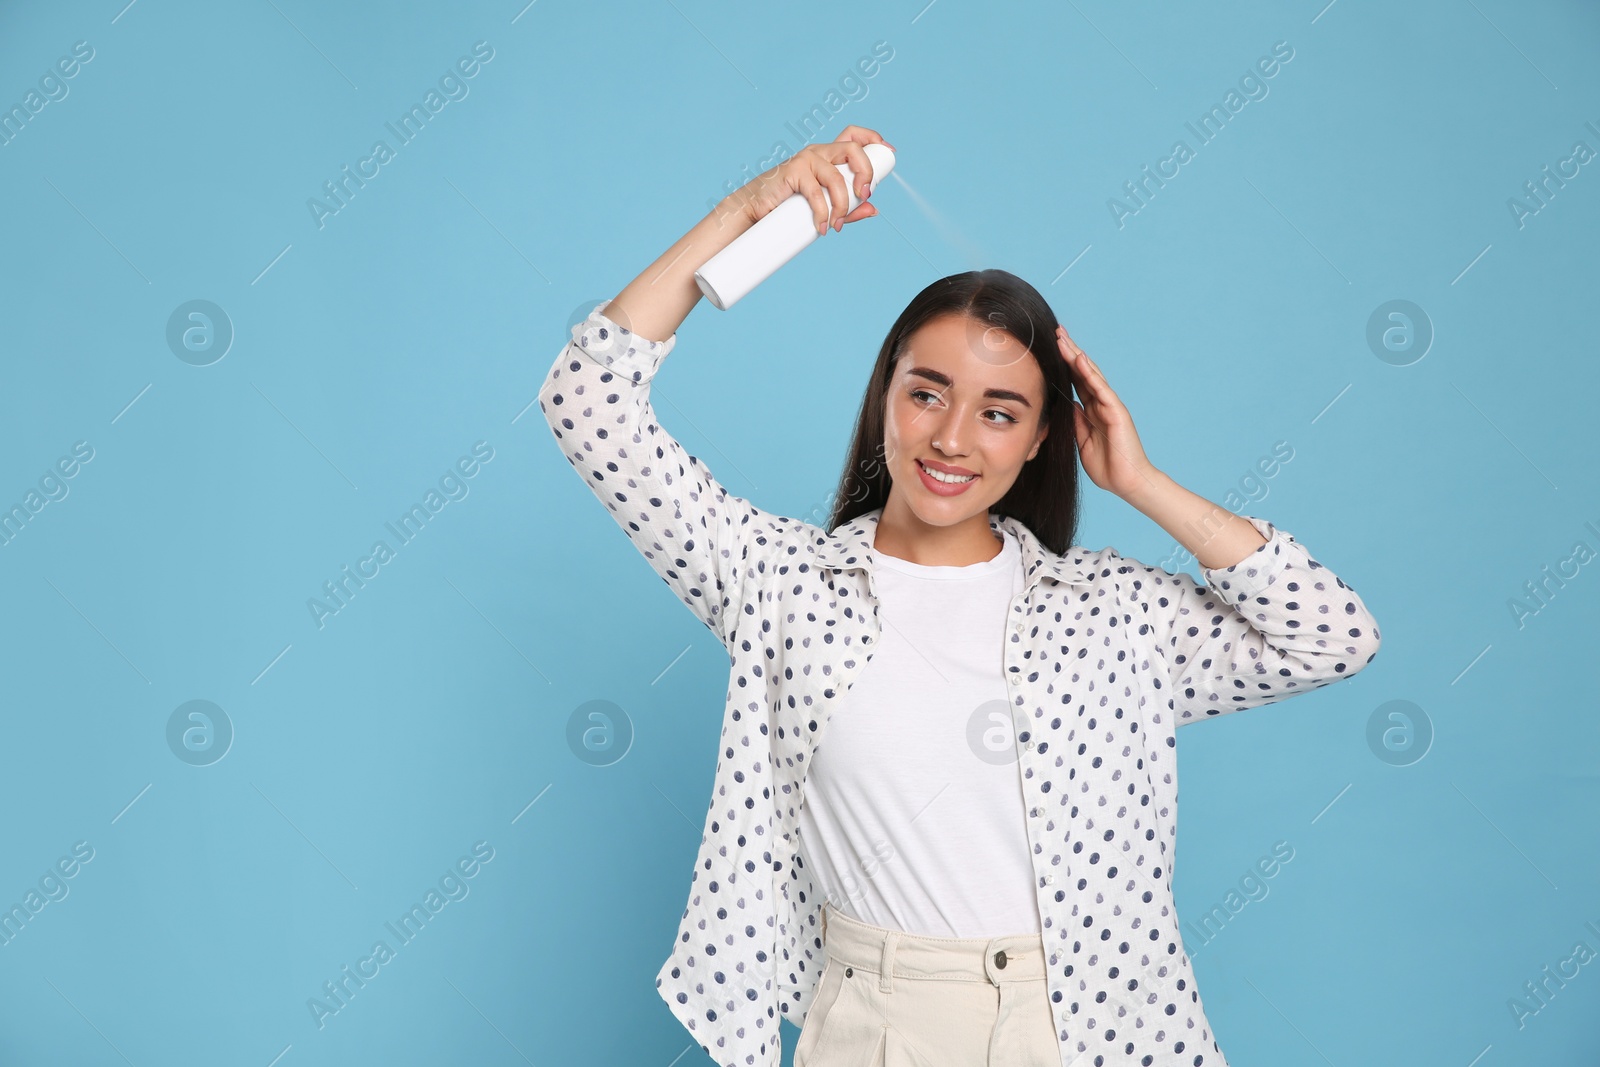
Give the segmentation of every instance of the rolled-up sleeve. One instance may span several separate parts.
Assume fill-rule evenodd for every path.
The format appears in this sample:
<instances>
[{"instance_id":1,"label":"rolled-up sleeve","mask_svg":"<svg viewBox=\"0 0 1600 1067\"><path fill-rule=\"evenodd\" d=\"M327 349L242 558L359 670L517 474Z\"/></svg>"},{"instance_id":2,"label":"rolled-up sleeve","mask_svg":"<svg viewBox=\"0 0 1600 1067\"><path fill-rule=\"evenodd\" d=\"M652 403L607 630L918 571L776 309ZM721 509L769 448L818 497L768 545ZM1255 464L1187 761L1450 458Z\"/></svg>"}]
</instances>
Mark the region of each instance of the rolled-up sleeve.
<instances>
[{"instance_id":1,"label":"rolled-up sleeve","mask_svg":"<svg viewBox=\"0 0 1600 1067\"><path fill-rule=\"evenodd\" d=\"M1232 567L1202 568L1206 586L1184 572L1176 574L1134 561L1138 594L1169 680L1178 725L1273 702L1347 678L1364 668L1377 653L1381 641L1377 623L1353 588L1308 554L1292 535L1262 518L1244 516L1267 540Z\"/></svg>"},{"instance_id":2,"label":"rolled-up sleeve","mask_svg":"<svg viewBox=\"0 0 1600 1067\"><path fill-rule=\"evenodd\" d=\"M656 572L708 628L727 645L741 601L739 576L753 539L770 528L770 517L742 498L729 494L698 458L691 455L657 422L650 398L651 379L676 343L677 333L662 341L646 339L621 327L603 313L608 302L600 304L572 330L572 338L553 364L537 398L548 424L567 459Z\"/></svg>"}]
</instances>

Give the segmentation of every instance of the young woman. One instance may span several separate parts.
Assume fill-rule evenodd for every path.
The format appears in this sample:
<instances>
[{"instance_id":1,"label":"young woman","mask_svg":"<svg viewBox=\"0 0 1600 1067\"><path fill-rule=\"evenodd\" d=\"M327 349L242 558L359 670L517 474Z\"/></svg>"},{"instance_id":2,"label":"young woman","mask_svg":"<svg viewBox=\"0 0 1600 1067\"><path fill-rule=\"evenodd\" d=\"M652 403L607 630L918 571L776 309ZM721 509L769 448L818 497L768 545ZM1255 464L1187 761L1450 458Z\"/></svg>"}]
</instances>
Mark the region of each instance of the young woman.
<instances>
[{"instance_id":1,"label":"young woman","mask_svg":"<svg viewBox=\"0 0 1600 1067\"><path fill-rule=\"evenodd\" d=\"M732 662L715 783L678 937L656 980L659 995L710 1056L726 1067L777 1067L780 1017L800 1024L794 1067L949 1065L1227 1067L1203 1010L1172 898L1177 809L1176 726L1304 693L1362 670L1379 649L1379 629L1356 593L1269 520L1236 515L1179 486L1145 456L1127 409L1032 286L1001 270L962 273L929 284L894 321L874 363L827 529L762 510L726 489L656 421L649 386L699 295L694 270L791 194L806 195L822 233L877 214L870 202L841 218L827 207L848 202L836 163L848 162L864 198L872 168L860 146L883 138L852 125L834 143L810 145L726 199L612 300L592 310L554 363L538 399L564 455L664 581L722 641ZM1103 550L1074 547L1080 464L1097 487L1119 495L1195 554L1208 584ZM730 365L729 374L759 370L764 350Z\"/></svg>"}]
</instances>

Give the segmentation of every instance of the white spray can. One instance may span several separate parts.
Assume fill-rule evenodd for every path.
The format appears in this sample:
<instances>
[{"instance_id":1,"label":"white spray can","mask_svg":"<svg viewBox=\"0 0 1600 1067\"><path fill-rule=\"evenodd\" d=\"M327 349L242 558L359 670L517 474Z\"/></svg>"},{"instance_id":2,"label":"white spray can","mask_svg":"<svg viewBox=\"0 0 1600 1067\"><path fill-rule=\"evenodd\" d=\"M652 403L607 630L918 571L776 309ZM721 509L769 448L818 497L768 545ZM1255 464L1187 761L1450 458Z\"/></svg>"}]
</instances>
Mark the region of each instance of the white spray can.
<instances>
[{"instance_id":1,"label":"white spray can","mask_svg":"<svg viewBox=\"0 0 1600 1067\"><path fill-rule=\"evenodd\" d=\"M820 237L809 201L797 191L711 258L696 271L694 277L702 293L718 309L727 310L801 251ZM874 169L870 188L875 192L882 179L892 171L895 163L895 153L884 144L868 143L862 147ZM844 178L849 201L845 215L859 207L854 176L847 163L835 165ZM823 195L832 211L831 201L824 186Z\"/></svg>"}]
</instances>

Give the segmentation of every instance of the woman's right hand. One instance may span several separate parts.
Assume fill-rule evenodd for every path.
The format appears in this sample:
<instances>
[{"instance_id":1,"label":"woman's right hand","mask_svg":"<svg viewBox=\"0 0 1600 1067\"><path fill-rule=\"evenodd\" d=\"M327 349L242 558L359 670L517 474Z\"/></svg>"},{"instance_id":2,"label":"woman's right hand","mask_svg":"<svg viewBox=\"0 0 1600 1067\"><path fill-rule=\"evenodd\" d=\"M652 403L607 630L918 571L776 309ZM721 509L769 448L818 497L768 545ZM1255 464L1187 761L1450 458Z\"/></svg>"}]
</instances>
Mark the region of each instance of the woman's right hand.
<instances>
[{"instance_id":1,"label":"woman's right hand","mask_svg":"<svg viewBox=\"0 0 1600 1067\"><path fill-rule=\"evenodd\" d=\"M834 142L807 145L789 159L763 173L729 195L610 301L603 312L624 330L644 338L664 341L673 335L703 295L694 277L695 271L738 236L797 192L808 198L819 233L878 214L864 198L874 171L862 146L876 142L894 148L875 131L850 124ZM861 202L854 211L844 214L849 201L845 178L836 167L847 163ZM830 214L829 199L836 207Z\"/></svg>"},{"instance_id":2,"label":"woman's right hand","mask_svg":"<svg viewBox=\"0 0 1600 1067\"><path fill-rule=\"evenodd\" d=\"M894 150L875 130L850 124L835 141L809 144L787 160L757 176L733 195L752 225L797 192L804 195L810 204L819 235L831 227L838 231L847 223L877 215L876 207L865 201L869 194L873 168L862 146L871 143L881 143ZM839 163L848 163L858 198L863 201L853 212L842 214L850 196L844 178L836 168ZM829 191L826 199L821 191L825 188Z\"/></svg>"}]
</instances>

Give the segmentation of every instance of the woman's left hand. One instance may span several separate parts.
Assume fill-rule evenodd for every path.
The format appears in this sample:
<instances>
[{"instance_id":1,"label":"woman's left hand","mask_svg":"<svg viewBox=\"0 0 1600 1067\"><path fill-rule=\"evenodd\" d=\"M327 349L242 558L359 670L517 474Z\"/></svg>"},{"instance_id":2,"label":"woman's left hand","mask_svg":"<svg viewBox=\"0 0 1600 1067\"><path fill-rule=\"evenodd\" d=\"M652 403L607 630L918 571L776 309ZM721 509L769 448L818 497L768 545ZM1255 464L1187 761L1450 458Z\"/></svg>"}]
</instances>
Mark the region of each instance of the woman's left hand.
<instances>
[{"instance_id":1,"label":"woman's left hand","mask_svg":"<svg viewBox=\"0 0 1600 1067\"><path fill-rule=\"evenodd\" d=\"M1158 473L1145 455L1130 414L1109 385L1097 366L1071 339L1064 327L1058 325L1057 340L1063 356L1073 370L1078 394L1084 401L1074 400L1076 437L1082 466L1096 486L1125 498L1151 487Z\"/></svg>"}]
</instances>

